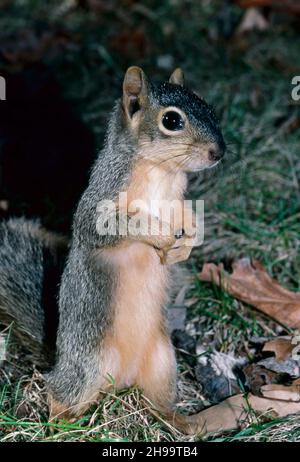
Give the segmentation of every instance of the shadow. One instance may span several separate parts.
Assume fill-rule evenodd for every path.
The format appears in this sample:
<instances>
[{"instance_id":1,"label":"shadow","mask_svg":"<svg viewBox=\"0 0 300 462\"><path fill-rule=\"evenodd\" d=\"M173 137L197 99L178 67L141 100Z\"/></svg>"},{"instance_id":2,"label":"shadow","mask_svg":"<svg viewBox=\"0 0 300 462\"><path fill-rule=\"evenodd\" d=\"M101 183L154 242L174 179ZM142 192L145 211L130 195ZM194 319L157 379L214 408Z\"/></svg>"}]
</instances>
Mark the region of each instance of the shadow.
<instances>
[{"instance_id":1,"label":"shadow","mask_svg":"<svg viewBox=\"0 0 300 462\"><path fill-rule=\"evenodd\" d=\"M51 70L42 63L30 65L21 71L8 73L0 69L0 73L6 80L6 101L0 101L0 197L1 217L13 216L40 217L41 221L47 228L69 233L74 209L81 194L87 185L90 168L95 156L95 142L93 133L86 127L74 112L70 103L63 98L60 86Z\"/></svg>"}]
</instances>

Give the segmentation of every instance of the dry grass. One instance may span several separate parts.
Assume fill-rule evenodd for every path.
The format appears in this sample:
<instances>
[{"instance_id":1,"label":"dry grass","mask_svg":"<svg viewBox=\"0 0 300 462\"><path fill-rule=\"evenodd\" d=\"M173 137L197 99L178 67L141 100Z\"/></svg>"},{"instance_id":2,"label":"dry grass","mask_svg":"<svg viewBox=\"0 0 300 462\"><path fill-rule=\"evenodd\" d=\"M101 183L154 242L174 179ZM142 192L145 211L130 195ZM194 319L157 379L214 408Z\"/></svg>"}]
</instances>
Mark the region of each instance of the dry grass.
<instances>
[{"instance_id":1,"label":"dry grass","mask_svg":"<svg viewBox=\"0 0 300 462\"><path fill-rule=\"evenodd\" d=\"M183 435L168 423L157 413L153 409L150 402L142 395L141 391L135 388L116 392L108 393L100 403L76 423L72 423L61 421L56 423L47 421L48 411L46 393L42 374L35 369L31 374L29 369L28 375L23 375L17 382L17 386L6 377L6 388L2 390L2 394L0 403L2 410L0 417L0 441L4 442L15 441L147 441L194 441L193 437ZM203 399L196 385L185 378L183 372L179 381L179 398L178 407L192 412L195 408L195 403L199 404Z\"/></svg>"}]
</instances>

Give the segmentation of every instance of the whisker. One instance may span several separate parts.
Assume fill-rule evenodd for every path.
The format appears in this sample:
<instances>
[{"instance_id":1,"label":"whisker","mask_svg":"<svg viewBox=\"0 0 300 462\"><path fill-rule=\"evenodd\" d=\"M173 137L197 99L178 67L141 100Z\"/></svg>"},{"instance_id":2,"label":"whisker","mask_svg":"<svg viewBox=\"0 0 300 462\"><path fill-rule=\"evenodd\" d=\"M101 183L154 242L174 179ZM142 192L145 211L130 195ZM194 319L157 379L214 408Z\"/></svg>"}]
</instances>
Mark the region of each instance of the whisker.
<instances>
[{"instance_id":1,"label":"whisker","mask_svg":"<svg viewBox=\"0 0 300 462\"><path fill-rule=\"evenodd\" d=\"M175 172L175 177L181 172L183 168L190 160L192 156L191 157L187 157L185 152L184 154L182 154L172 157L172 159L175 157L184 157L182 156L186 157L174 167L169 170L171 171L166 171L165 174L162 179L161 182L165 181L169 176L174 174ZM165 160L165 159L158 163L157 163L153 166L147 171L150 171L157 166L158 166L170 159Z\"/></svg>"}]
</instances>

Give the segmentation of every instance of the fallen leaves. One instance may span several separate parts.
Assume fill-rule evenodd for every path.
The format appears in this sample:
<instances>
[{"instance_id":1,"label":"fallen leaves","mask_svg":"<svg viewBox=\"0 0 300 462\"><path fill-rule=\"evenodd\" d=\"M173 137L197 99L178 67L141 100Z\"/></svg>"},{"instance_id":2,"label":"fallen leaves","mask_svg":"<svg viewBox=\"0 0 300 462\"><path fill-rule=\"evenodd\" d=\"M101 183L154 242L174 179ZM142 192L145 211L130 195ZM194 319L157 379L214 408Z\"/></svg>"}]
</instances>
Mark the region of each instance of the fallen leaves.
<instances>
[{"instance_id":1,"label":"fallen leaves","mask_svg":"<svg viewBox=\"0 0 300 462\"><path fill-rule=\"evenodd\" d=\"M275 356L278 361L282 361L286 360L291 353L292 353L296 346L292 344L291 339L291 338L287 336L285 337L278 337L264 344L263 351L268 352L274 352Z\"/></svg>"},{"instance_id":2,"label":"fallen leaves","mask_svg":"<svg viewBox=\"0 0 300 462\"><path fill-rule=\"evenodd\" d=\"M254 361L245 365L242 369L244 376L244 386L249 391L248 395L236 394L196 415L199 421L203 423L204 432L212 432L236 429L250 422L252 417L256 418L260 415L281 417L300 412L300 336L296 330L294 336L282 336L265 341L260 347L260 352L254 356ZM201 281L211 282L219 286L236 298L253 306L279 323L293 329L300 329L300 293L294 293L284 288L274 279L269 276L259 261L245 258L234 263L232 275L225 271L222 264L216 265L212 263L205 264L202 271L198 276ZM212 383L217 384L216 379L210 377Z\"/></svg>"},{"instance_id":3,"label":"fallen leaves","mask_svg":"<svg viewBox=\"0 0 300 462\"><path fill-rule=\"evenodd\" d=\"M237 261L233 266L233 272L230 276L224 269L222 264L216 265L212 263L205 264L202 271L198 276L201 281L212 282L222 287L229 293L238 299L253 306L265 314L271 317L281 324L293 329L300 329L300 293L294 293L284 288L274 279L269 276L260 262L254 259L244 258Z\"/></svg>"},{"instance_id":4,"label":"fallen leaves","mask_svg":"<svg viewBox=\"0 0 300 462\"><path fill-rule=\"evenodd\" d=\"M245 365L242 370L245 377L245 385L249 392L248 394L236 394L230 397L218 404L208 408L195 415L195 419L202 427L202 434L237 429L258 420L256 419L267 418L281 417L300 412L300 377L292 379L290 375L272 371L263 366L261 360L259 362ZM279 338L265 344L263 350L264 353L272 351L276 354L274 361L279 361L283 358L286 361L291 360L291 355L293 354L291 338ZM216 386L220 387L222 393L224 388L224 383L219 381L219 374L210 377L210 382ZM232 387L232 393L237 392L236 388ZM219 390L214 390L215 393L219 396ZM231 379L231 384L235 385L235 381ZM300 371L298 367L298 373L300 376Z\"/></svg>"},{"instance_id":5,"label":"fallen leaves","mask_svg":"<svg viewBox=\"0 0 300 462\"><path fill-rule=\"evenodd\" d=\"M277 417L281 417L300 412L300 402L296 402L270 399L256 396L250 393L246 396L240 394L230 397L221 403L204 410L194 416L202 430L200 431L202 434L233 430L244 426L257 420L258 415L263 416L268 419Z\"/></svg>"},{"instance_id":6,"label":"fallen leaves","mask_svg":"<svg viewBox=\"0 0 300 462\"><path fill-rule=\"evenodd\" d=\"M261 388L261 392L264 397L272 399L281 400L287 401L300 402L300 380L296 379L291 385L287 386L279 384L272 384L266 385Z\"/></svg>"},{"instance_id":7,"label":"fallen leaves","mask_svg":"<svg viewBox=\"0 0 300 462\"><path fill-rule=\"evenodd\" d=\"M249 390L255 395L262 396L261 390L264 386L276 384L280 383L282 379L282 375L273 371L268 369L261 365L256 363L246 365L243 369L243 371L245 378L245 387Z\"/></svg>"}]
</instances>

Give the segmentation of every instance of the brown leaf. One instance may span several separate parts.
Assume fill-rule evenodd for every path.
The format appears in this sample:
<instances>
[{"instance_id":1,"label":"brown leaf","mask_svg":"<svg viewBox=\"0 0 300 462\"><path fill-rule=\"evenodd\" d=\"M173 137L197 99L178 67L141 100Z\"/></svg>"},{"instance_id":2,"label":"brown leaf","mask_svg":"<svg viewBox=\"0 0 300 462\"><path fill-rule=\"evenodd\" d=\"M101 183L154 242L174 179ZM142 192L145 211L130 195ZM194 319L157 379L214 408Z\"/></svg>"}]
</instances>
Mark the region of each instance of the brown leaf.
<instances>
[{"instance_id":1,"label":"brown leaf","mask_svg":"<svg viewBox=\"0 0 300 462\"><path fill-rule=\"evenodd\" d=\"M271 384L261 387L261 392L264 397L267 398L279 400L296 402L300 402L300 385L293 382L291 385L287 386L280 384Z\"/></svg>"},{"instance_id":2,"label":"brown leaf","mask_svg":"<svg viewBox=\"0 0 300 462\"><path fill-rule=\"evenodd\" d=\"M247 364L242 370L245 377L245 383L251 392L257 395L261 395L261 388L266 385L277 383L280 381L280 374L269 370L262 366L258 364Z\"/></svg>"},{"instance_id":3,"label":"brown leaf","mask_svg":"<svg viewBox=\"0 0 300 462\"><path fill-rule=\"evenodd\" d=\"M278 337L270 341L266 342L262 350L264 352L274 352L275 356L278 361L283 361L287 359L291 354L295 348L295 344L291 344L291 337Z\"/></svg>"},{"instance_id":4,"label":"brown leaf","mask_svg":"<svg viewBox=\"0 0 300 462\"><path fill-rule=\"evenodd\" d=\"M212 263L205 264L202 271L198 276L200 280L211 282L223 287L227 291L236 298L255 307L278 322L291 328L300 329L300 293L294 293L284 288L274 279L269 276L260 262L254 259L245 258L236 262L233 266L233 273L230 275L224 271L222 265L216 265Z\"/></svg>"},{"instance_id":5,"label":"brown leaf","mask_svg":"<svg viewBox=\"0 0 300 462\"><path fill-rule=\"evenodd\" d=\"M247 423L252 422L256 413L261 414L268 415L268 417L281 417L300 412L300 402L293 402L263 398L249 394L246 398L241 394L230 397L219 404L204 410L194 416L194 421L196 421L202 434L209 433L231 430L239 428Z\"/></svg>"}]
</instances>

